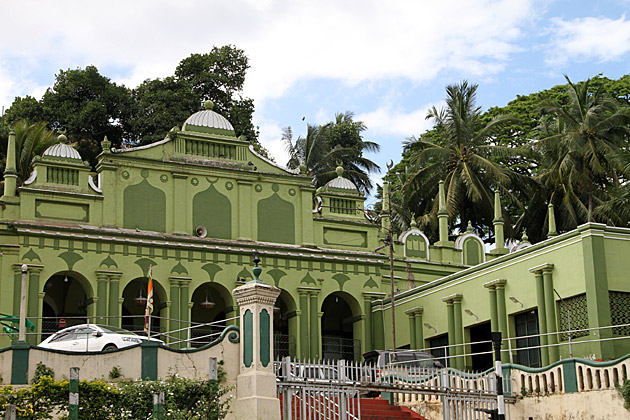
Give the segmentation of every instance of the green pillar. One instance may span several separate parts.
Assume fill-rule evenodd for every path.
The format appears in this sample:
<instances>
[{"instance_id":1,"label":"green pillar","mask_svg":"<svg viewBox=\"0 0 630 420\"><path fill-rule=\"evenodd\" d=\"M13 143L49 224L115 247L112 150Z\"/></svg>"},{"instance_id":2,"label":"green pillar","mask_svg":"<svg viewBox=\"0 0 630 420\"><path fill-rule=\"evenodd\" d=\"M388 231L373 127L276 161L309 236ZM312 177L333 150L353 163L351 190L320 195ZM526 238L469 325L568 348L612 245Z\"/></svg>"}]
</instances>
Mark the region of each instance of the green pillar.
<instances>
[{"instance_id":1,"label":"green pillar","mask_svg":"<svg viewBox=\"0 0 630 420\"><path fill-rule=\"evenodd\" d=\"M435 244L438 246L447 246L451 244L448 239L448 213L447 209L446 204L444 181L439 181L438 206L438 211L439 233L439 241Z\"/></svg>"},{"instance_id":2,"label":"green pillar","mask_svg":"<svg viewBox=\"0 0 630 420\"><path fill-rule=\"evenodd\" d=\"M300 347L299 354L302 359L306 359L310 357L309 344L309 327L308 318L309 314L308 307L308 291L298 289L300 305L299 324L299 339Z\"/></svg>"},{"instance_id":3,"label":"green pillar","mask_svg":"<svg viewBox=\"0 0 630 420\"><path fill-rule=\"evenodd\" d=\"M546 308L544 296L544 288L542 270L538 267L529 270L535 275L537 299L538 313L538 322L540 338L540 343L541 347L540 351L541 355L541 362L542 366L547 366L550 364L548 342L546 318Z\"/></svg>"},{"instance_id":4,"label":"green pillar","mask_svg":"<svg viewBox=\"0 0 630 420\"><path fill-rule=\"evenodd\" d=\"M498 313L497 308L496 292L496 288L493 282L489 282L485 284L484 283L484 287L488 288L489 296L490 319L491 323L491 331L499 331Z\"/></svg>"},{"instance_id":5,"label":"green pillar","mask_svg":"<svg viewBox=\"0 0 630 420\"><path fill-rule=\"evenodd\" d=\"M462 345L464 341L463 338L463 325L462 321L461 296L455 296L453 299L454 325L455 331L455 340L458 345L456 348L456 354L460 356L465 354L465 349ZM459 357L455 359L456 364L455 365L459 370L464 368L464 357Z\"/></svg>"},{"instance_id":6,"label":"green pillar","mask_svg":"<svg viewBox=\"0 0 630 420\"><path fill-rule=\"evenodd\" d=\"M119 292L120 276L109 276L109 297L108 301L109 307L108 316L109 316L107 324L113 326L121 327L120 310L120 305L121 307L120 299L123 299Z\"/></svg>"},{"instance_id":7,"label":"green pillar","mask_svg":"<svg viewBox=\"0 0 630 420\"><path fill-rule=\"evenodd\" d=\"M415 315L415 309L411 309L404 312L408 316L409 324L410 345L410 349L417 349L416 331L416 327L415 322L416 324Z\"/></svg>"},{"instance_id":8,"label":"green pillar","mask_svg":"<svg viewBox=\"0 0 630 420\"><path fill-rule=\"evenodd\" d=\"M309 293L310 301L310 358L314 360L319 360L321 357L319 341L319 325L320 321L319 318L318 291L312 291Z\"/></svg>"},{"instance_id":9,"label":"green pillar","mask_svg":"<svg viewBox=\"0 0 630 420\"><path fill-rule=\"evenodd\" d=\"M372 325L372 309L371 302L373 297L371 295L363 293L364 301L364 312L365 316L364 329L364 352L372 351L373 347L372 331L373 326Z\"/></svg>"},{"instance_id":10,"label":"green pillar","mask_svg":"<svg viewBox=\"0 0 630 420\"><path fill-rule=\"evenodd\" d=\"M373 314L373 340L374 344L373 349L385 349L384 328L384 312L381 300L380 306Z\"/></svg>"},{"instance_id":11,"label":"green pillar","mask_svg":"<svg viewBox=\"0 0 630 420\"><path fill-rule=\"evenodd\" d=\"M449 350L449 356L453 356L457 354L456 351L457 351L455 347L451 347L456 344L455 323L454 311L453 302L452 298L443 298L442 300L446 303L447 307L448 338ZM448 358L447 361L449 367L456 367L454 358Z\"/></svg>"},{"instance_id":12,"label":"green pillar","mask_svg":"<svg viewBox=\"0 0 630 420\"><path fill-rule=\"evenodd\" d=\"M598 225L590 224L581 228L580 230L594 229L598 227L598 235L593 235L583 236L582 241L582 246L584 261L585 288L588 314L588 327L607 326L612 324L610 308L610 301L608 283L605 240L603 229L604 225ZM615 357L615 344L620 341L603 341L598 343L601 353L600 357L605 360ZM612 338L612 329L600 329L599 334L601 339Z\"/></svg>"},{"instance_id":13,"label":"green pillar","mask_svg":"<svg viewBox=\"0 0 630 420\"><path fill-rule=\"evenodd\" d=\"M505 297L505 287L506 279L500 279L495 282L496 288L497 310L498 324L499 330L502 334L502 338L504 339L508 337L507 316ZM509 356L508 352L501 351L501 358L503 363L509 363ZM505 348L504 342L502 342L502 348Z\"/></svg>"},{"instance_id":14,"label":"green pillar","mask_svg":"<svg viewBox=\"0 0 630 420\"><path fill-rule=\"evenodd\" d=\"M104 324L108 324L110 323L103 318L107 316L107 306L108 301L107 297L108 287L108 280L107 275L103 274L97 274L97 297L98 299L96 303L96 315L100 321L97 321Z\"/></svg>"},{"instance_id":15,"label":"green pillar","mask_svg":"<svg viewBox=\"0 0 630 420\"><path fill-rule=\"evenodd\" d=\"M184 279L180 278L180 305L179 307L180 311L179 318L181 321L180 328L188 328L190 325L189 321L190 319L189 296L189 284L192 279ZM188 337L188 329L184 329L181 333L180 336L182 340L186 340ZM183 343L183 347L189 347L189 343Z\"/></svg>"},{"instance_id":16,"label":"green pillar","mask_svg":"<svg viewBox=\"0 0 630 420\"><path fill-rule=\"evenodd\" d=\"M35 266L29 265L27 301L27 316L35 326L35 331L39 330L40 321L37 319L39 302L40 274L43 267L41 266ZM39 342L38 335L27 335L27 340L30 344L37 345Z\"/></svg>"},{"instance_id":17,"label":"green pillar","mask_svg":"<svg viewBox=\"0 0 630 420\"><path fill-rule=\"evenodd\" d=\"M180 329L179 321L176 320L179 318L180 310L180 291L179 284L179 280L171 277L169 278L170 292L170 300L169 313L170 311L169 320L169 331L174 331ZM178 341L180 336L179 333L172 333L169 338L169 342ZM176 347L178 348L181 346L177 345Z\"/></svg>"},{"instance_id":18,"label":"green pillar","mask_svg":"<svg viewBox=\"0 0 630 420\"><path fill-rule=\"evenodd\" d=\"M543 280L545 300L547 333L554 333L558 331L557 326L555 304L555 294L553 286L553 282L552 273L553 265L549 264L543 271ZM559 342L557 334L552 334L548 336L550 364L559 360L559 348L556 344Z\"/></svg>"},{"instance_id":19,"label":"green pillar","mask_svg":"<svg viewBox=\"0 0 630 420\"><path fill-rule=\"evenodd\" d=\"M418 349L422 349L426 346L424 344L423 331L423 322L422 318L423 312L423 307L417 307L414 313L415 318L416 338L416 344Z\"/></svg>"}]
</instances>

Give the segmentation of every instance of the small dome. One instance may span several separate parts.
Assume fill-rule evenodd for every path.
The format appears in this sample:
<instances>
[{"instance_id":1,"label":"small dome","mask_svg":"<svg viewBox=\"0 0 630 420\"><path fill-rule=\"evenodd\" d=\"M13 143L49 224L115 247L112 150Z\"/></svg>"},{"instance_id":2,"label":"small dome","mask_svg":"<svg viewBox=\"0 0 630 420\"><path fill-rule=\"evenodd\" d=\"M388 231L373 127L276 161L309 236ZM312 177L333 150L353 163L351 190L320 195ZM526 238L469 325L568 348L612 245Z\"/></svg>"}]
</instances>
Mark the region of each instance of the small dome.
<instances>
[{"instance_id":1,"label":"small dome","mask_svg":"<svg viewBox=\"0 0 630 420\"><path fill-rule=\"evenodd\" d=\"M356 191L358 191L357 187L355 186L353 182L346 178L341 177L337 177L330 181L325 185L325 188L335 188Z\"/></svg>"},{"instance_id":2,"label":"small dome","mask_svg":"<svg viewBox=\"0 0 630 420\"><path fill-rule=\"evenodd\" d=\"M231 123L225 118L219 114L211 110L206 109L195 113L186 120L182 127L182 131L197 132L215 132L221 134L228 134L234 136L234 129Z\"/></svg>"},{"instance_id":3,"label":"small dome","mask_svg":"<svg viewBox=\"0 0 630 420\"><path fill-rule=\"evenodd\" d=\"M82 159L78 151L69 145L64 143L60 143L49 147L43 152L43 156L45 157L60 158L76 160L82 162Z\"/></svg>"}]
</instances>

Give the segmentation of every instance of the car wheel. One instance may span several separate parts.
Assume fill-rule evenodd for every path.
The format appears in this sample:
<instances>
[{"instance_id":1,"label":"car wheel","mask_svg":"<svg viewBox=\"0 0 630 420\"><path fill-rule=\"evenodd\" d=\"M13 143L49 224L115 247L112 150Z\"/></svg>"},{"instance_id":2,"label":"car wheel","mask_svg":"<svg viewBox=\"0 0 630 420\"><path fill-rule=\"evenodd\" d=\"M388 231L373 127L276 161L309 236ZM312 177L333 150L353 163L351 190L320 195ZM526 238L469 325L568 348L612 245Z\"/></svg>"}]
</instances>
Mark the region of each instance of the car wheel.
<instances>
[{"instance_id":1,"label":"car wheel","mask_svg":"<svg viewBox=\"0 0 630 420\"><path fill-rule=\"evenodd\" d=\"M109 344L105 346L102 351L105 352L114 351L112 350L116 350L119 348L115 345L113 344Z\"/></svg>"}]
</instances>

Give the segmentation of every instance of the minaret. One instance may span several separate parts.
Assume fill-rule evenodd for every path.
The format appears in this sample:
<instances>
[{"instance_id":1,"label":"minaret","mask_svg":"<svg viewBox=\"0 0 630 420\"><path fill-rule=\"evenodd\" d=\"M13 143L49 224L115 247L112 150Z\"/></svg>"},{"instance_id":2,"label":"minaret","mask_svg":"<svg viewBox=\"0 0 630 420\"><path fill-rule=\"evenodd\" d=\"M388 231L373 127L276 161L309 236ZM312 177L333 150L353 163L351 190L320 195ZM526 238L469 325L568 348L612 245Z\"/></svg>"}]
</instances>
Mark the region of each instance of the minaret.
<instances>
[{"instance_id":1,"label":"minaret","mask_svg":"<svg viewBox=\"0 0 630 420\"><path fill-rule=\"evenodd\" d=\"M11 201L11 197L16 197L17 176L16 163L16 145L15 132L11 129L8 139L7 151L6 166L4 173L5 186L4 187L4 195L0 198L4 201Z\"/></svg>"},{"instance_id":2,"label":"minaret","mask_svg":"<svg viewBox=\"0 0 630 420\"><path fill-rule=\"evenodd\" d=\"M510 251L505 247L504 226L504 221L502 217L502 210L500 196L498 189L494 194L494 217L493 221L495 237L495 249L491 251L491 254L506 254Z\"/></svg>"},{"instance_id":3,"label":"minaret","mask_svg":"<svg viewBox=\"0 0 630 420\"><path fill-rule=\"evenodd\" d=\"M439 184L438 205L439 203L438 211L439 233L439 241L434 245L439 246L452 246L453 242L448 240L448 214L446 206L446 201L444 185L444 181L440 181Z\"/></svg>"},{"instance_id":4,"label":"minaret","mask_svg":"<svg viewBox=\"0 0 630 420\"><path fill-rule=\"evenodd\" d=\"M551 202L548 206L548 232L547 237L550 238L558 235L558 234L556 230L556 223L555 218L554 207L552 203Z\"/></svg>"}]
</instances>

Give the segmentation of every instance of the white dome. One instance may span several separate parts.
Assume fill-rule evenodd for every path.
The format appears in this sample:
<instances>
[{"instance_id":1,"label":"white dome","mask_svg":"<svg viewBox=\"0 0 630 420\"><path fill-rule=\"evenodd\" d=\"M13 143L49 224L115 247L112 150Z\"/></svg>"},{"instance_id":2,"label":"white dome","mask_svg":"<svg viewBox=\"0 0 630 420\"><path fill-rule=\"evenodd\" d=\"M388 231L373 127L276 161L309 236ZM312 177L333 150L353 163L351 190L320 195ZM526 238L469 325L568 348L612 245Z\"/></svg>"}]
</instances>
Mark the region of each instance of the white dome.
<instances>
[{"instance_id":1,"label":"white dome","mask_svg":"<svg viewBox=\"0 0 630 420\"><path fill-rule=\"evenodd\" d=\"M325 187L330 187L334 188L351 190L353 191L357 191L357 189L353 182L346 178L341 177L337 177L327 183Z\"/></svg>"},{"instance_id":2,"label":"white dome","mask_svg":"<svg viewBox=\"0 0 630 420\"><path fill-rule=\"evenodd\" d=\"M199 131L194 128L196 127L213 128L230 131L234 131L232 124L225 118L216 112L209 110L204 110L195 113L186 120L182 128L183 131Z\"/></svg>"},{"instance_id":3,"label":"white dome","mask_svg":"<svg viewBox=\"0 0 630 420\"><path fill-rule=\"evenodd\" d=\"M78 151L69 145L64 143L60 143L49 147L44 151L43 156L58 158L72 159L82 161L82 159Z\"/></svg>"}]
</instances>

